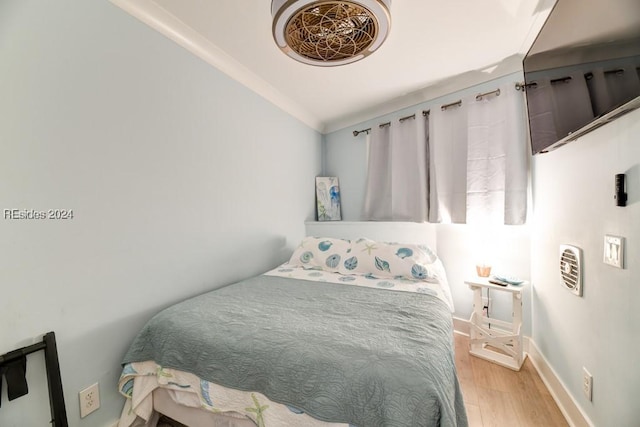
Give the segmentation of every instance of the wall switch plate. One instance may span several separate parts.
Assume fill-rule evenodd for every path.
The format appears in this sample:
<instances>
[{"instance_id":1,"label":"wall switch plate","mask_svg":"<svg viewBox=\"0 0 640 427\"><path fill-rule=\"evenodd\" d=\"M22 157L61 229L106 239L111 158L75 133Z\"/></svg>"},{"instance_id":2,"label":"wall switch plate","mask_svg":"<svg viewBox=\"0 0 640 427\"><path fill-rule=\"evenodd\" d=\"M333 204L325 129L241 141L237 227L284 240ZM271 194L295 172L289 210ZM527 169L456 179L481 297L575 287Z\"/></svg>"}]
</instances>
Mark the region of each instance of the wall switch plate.
<instances>
[{"instance_id":1,"label":"wall switch plate","mask_svg":"<svg viewBox=\"0 0 640 427\"><path fill-rule=\"evenodd\" d=\"M589 373L585 367L583 367L583 391L586 398L590 401L592 401L592 396L593 378L591 374Z\"/></svg>"},{"instance_id":2,"label":"wall switch plate","mask_svg":"<svg viewBox=\"0 0 640 427\"><path fill-rule=\"evenodd\" d=\"M79 392L80 413L80 417L83 418L98 409L100 406L99 383L96 383Z\"/></svg>"},{"instance_id":3,"label":"wall switch plate","mask_svg":"<svg viewBox=\"0 0 640 427\"><path fill-rule=\"evenodd\" d=\"M604 240L604 248L603 261L607 264L619 268L624 269L624 237L615 236L609 235L605 235Z\"/></svg>"}]
</instances>

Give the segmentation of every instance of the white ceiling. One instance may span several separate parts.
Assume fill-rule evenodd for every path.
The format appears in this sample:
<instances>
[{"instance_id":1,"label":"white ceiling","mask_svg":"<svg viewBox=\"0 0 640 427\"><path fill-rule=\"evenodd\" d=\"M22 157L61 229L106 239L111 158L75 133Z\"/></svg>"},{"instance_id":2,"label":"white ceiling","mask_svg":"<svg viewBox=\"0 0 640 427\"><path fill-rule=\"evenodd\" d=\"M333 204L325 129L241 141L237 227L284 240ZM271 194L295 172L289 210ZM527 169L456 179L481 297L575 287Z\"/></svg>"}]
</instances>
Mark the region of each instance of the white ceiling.
<instances>
[{"instance_id":1,"label":"white ceiling","mask_svg":"<svg viewBox=\"0 0 640 427\"><path fill-rule=\"evenodd\" d=\"M315 67L299 63L283 54L274 43L271 30L271 2L266 0L110 0L116 4L318 131L328 132L419 103L440 95L519 70L522 57L528 50L556 0L393 0L391 6L392 25L390 35L378 51L361 61L341 67Z\"/></svg>"}]
</instances>

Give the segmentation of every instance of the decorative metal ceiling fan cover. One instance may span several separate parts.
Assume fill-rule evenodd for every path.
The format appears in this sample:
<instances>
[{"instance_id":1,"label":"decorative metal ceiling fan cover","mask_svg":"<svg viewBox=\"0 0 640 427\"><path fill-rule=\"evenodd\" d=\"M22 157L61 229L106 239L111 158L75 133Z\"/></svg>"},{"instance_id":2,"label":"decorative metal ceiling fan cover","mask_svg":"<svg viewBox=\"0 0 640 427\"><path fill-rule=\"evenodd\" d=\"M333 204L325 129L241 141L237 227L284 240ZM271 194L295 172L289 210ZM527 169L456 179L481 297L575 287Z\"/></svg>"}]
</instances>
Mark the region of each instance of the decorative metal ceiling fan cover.
<instances>
[{"instance_id":1,"label":"decorative metal ceiling fan cover","mask_svg":"<svg viewBox=\"0 0 640 427\"><path fill-rule=\"evenodd\" d=\"M356 0L342 1L320 0L272 0L273 34L276 43L283 52L294 59L310 65L327 66L343 65L357 61L371 54L381 46L389 33L391 21L389 11L391 0Z\"/></svg>"}]
</instances>

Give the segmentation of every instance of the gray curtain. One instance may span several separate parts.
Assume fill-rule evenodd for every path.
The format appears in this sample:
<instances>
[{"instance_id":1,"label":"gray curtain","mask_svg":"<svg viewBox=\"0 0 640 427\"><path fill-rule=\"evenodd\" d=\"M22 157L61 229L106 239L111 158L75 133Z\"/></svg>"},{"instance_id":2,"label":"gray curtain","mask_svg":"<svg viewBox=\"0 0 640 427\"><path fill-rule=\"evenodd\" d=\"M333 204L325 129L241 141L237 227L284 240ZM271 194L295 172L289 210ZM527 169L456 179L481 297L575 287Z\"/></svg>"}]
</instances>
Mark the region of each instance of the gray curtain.
<instances>
[{"instance_id":1,"label":"gray curtain","mask_svg":"<svg viewBox=\"0 0 640 427\"><path fill-rule=\"evenodd\" d=\"M500 88L500 94L487 96L477 101L475 95L462 100L460 105L444 109L434 108L428 116L419 115L402 121L395 120L389 125L373 128L368 138L368 169L363 214L363 220L429 222L491 224L522 224L526 222L527 205L529 149L527 144L524 97L511 83Z\"/></svg>"},{"instance_id":2,"label":"gray curtain","mask_svg":"<svg viewBox=\"0 0 640 427\"><path fill-rule=\"evenodd\" d=\"M401 121L397 120L386 126L373 128L368 140L369 148L368 171L363 213L363 220L427 222L428 209L427 134L421 114L415 117Z\"/></svg>"},{"instance_id":3,"label":"gray curtain","mask_svg":"<svg viewBox=\"0 0 640 427\"><path fill-rule=\"evenodd\" d=\"M368 152L368 164L366 185L363 212L363 220L390 220L392 211L391 184L391 139L390 126L373 126L371 133L367 136Z\"/></svg>"},{"instance_id":4,"label":"gray curtain","mask_svg":"<svg viewBox=\"0 0 640 427\"><path fill-rule=\"evenodd\" d=\"M433 165L430 169L430 176L435 183L434 187L435 202L431 204L429 217L433 222L456 223L466 223L466 217L467 163L467 108L464 101L460 106L452 106L445 109L435 108L431 111L430 128L430 146Z\"/></svg>"},{"instance_id":5,"label":"gray curtain","mask_svg":"<svg viewBox=\"0 0 640 427\"><path fill-rule=\"evenodd\" d=\"M431 204L430 221L449 223L465 223L483 225L495 225L500 224L517 225L526 223L527 204L529 152L526 135L526 123L523 94L515 89L513 84L504 84L500 89L499 95L493 94L476 99L475 95L462 99L461 105L432 111L430 127L431 135L430 141L432 158L429 175L433 181L431 195L435 201Z\"/></svg>"},{"instance_id":6,"label":"gray curtain","mask_svg":"<svg viewBox=\"0 0 640 427\"><path fill-rule=\"evenodd\" d=\"M491 95L476 99L468 99L468 117L467 182L466 206L467 223L485 225L500 224L515 225L524 224L526 220L528 175L528 150L525 133L524 100L521 92L515 90L508 85L501 87L499 96Z\"/></svg>"}]
</instances>

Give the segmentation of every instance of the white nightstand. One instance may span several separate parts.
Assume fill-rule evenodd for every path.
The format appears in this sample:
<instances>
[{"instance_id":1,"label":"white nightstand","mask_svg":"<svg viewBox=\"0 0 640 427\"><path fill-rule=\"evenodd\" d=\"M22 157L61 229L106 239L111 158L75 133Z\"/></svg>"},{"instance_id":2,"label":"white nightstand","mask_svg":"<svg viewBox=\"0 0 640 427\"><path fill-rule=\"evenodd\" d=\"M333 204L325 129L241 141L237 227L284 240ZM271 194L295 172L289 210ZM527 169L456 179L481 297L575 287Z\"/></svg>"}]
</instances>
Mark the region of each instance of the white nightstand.
<instances>
[{"instance_id":1,"label":"white nightstand","mask_svg":"<svg viewBox=\"0 0 640 427\"><path fill-rule=\"evenodd\" d=\"M474 292L474 309L470 319L470 354L488 360L517 371L520 370L526 356L523 352L522 341L522 289L526 282L518 286L510 285L505 287L489 283L489 278L474 277L464 281ZM512 321L508 322L496 319L490 319L483 316L483 305L482 292L483 288L504 292L512 293Z\"/></svg>"}]
</instances>

